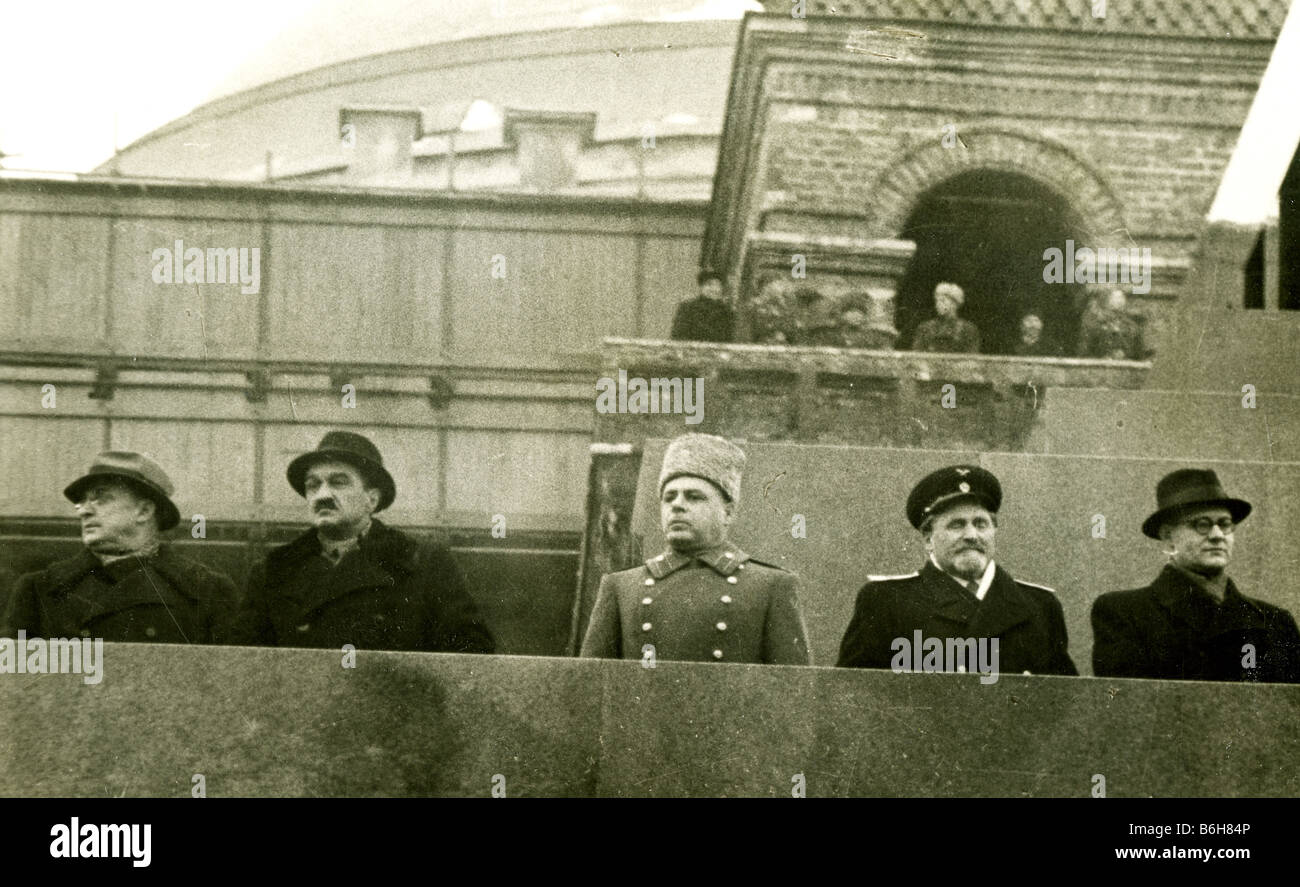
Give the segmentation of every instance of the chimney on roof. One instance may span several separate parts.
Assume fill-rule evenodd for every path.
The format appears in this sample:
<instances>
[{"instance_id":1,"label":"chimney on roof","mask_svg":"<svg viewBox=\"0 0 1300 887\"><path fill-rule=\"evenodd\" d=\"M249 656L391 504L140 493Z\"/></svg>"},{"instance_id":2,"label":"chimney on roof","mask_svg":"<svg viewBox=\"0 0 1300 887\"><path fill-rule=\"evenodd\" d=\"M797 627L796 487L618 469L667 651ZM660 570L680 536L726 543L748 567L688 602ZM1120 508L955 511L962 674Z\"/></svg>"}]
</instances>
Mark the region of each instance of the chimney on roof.
<instances>
[{"instance_id":1,"label":"chimney on roof","mask_svg":"<svg viewBox=\"0 0 1300 887\"><path fill-rule=\"evenodd\" d=\"M519 170L519 184L522 189L544 191L564 188L576 184L578 162L583 148L593 139L596 116L595 112L567 112L506 110L503 127L505 143L516 147L516 159Z\"/></svg>"},{"instance_id":2,"label":"chimney on roof","mask_svg":"<svg viewBox=\"0 0 1300 887\"><path fill-rule=\"evenodd\" d=\"M349 155L348 178L367 180L383 179L408 180L413 177L412 144L421 136L422 114L417 108L347 107L340 110L340 134L345 151Z\"/></svg>"}]
</instances>

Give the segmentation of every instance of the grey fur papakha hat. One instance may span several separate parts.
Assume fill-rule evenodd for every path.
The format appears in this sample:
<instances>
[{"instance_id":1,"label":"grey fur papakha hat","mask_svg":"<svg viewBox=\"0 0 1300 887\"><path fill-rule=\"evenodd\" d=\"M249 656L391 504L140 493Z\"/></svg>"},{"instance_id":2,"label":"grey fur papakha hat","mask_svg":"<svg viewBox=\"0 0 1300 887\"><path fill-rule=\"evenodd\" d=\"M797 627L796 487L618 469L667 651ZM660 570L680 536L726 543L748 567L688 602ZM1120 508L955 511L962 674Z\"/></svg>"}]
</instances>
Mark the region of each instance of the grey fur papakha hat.
<instances>
[{"instance_id":1,"label":"grey fur papakha hat","mask_svg":"<svg viewBox=\"0 0 1300 887\"><path fill-rule=\"evenodd\" d=\"M739 447L722 437L697 433L689 433L672 440L665 451L658 487L660 495L667 483L676 477L685 476L698 477L713 483L732 504L738 502L746 456Z\"/></svg>"}]
</instances>

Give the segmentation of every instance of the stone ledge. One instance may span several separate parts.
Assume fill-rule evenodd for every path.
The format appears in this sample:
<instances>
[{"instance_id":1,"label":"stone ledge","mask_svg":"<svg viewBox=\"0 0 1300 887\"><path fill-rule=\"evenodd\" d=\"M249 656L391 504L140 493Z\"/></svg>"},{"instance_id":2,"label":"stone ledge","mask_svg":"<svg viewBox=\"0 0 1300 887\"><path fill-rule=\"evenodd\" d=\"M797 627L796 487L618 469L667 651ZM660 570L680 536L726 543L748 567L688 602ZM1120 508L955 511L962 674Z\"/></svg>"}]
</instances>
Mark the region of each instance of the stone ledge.
<instances>
[{"instance_id":1,"label":"stone ledge","mask_svg":"<svg viewBox=\"0 0 1300 887\"><path fill-rule=\"evenodd\" d=\"M785 371L803 375L825 373L855 376L994 385L1131 389L1143 388L1152 365L1150 361L1120 361L1099 359L1019 357L999 355L960 354L854 349L817 346L726 344L640 339L607 338L603 340L602 363L605 372L622 369L630 372L639 367L678 367L680 373L726 370Z\"/></svg>"},{"instance_id":2,"label":"stone ledge","mask_svg":"<svg viewBox=\"0 0 1300 887\"><path fill-rule=\"evenodd\" d=\"M192 774L204 773L208 796L490 796L496 773L504 777L507 796L790 796L792 774L804 773L809 796L1089 796L1092 773L1105 773L1109 796L1293 796L1300 792L1300 776L1293 765L1300 743L1292 726L1300 701L1300 688L1278 685L1241 686L1188 682L1011 676L985 686L975 674L897 674L887 671L662 662L653 670L633 662L358 651L355 670L342 668L338 651L106 643L102 683L87 687L81 675L5 675L0 681L0 711L6 715L0 754L0 795L25 797L189 796Z\"/></svg>"}]
</instances>

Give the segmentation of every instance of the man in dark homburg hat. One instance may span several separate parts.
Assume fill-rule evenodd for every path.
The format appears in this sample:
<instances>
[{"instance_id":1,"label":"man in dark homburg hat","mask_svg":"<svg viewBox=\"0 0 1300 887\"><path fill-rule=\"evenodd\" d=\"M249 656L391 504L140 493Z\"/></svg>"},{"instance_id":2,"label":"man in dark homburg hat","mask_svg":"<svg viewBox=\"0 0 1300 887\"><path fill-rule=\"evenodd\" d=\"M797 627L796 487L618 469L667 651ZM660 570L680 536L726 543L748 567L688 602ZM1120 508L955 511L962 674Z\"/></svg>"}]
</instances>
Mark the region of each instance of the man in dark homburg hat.
<instances>
[{"instance_id":1,"label":"man in dark homburg hat","mask_svg":"<svg viewBox=\"0 0 1300 887\"><path fill-rule=\"evenodd\" d=\"M286 473L291 487L305 498L312 527L290 543L274 549L252 571L237 627L237 643L280 646L341 648L345 643L360 649L492 653L495 643L466 590L461 570L443 547L416 540L372 517L393 503L397 488L373 442L358 433L336 430L326 433L317 448L292 460Z\"/></svg>"},{"instance_id":2,"label":"man in dark homburg hat","mask_svg":"<svg viewBox=\"0 0 1300 887\"><path fill-rule=\"evenodd\" d=\"M1104 593L1094 602L1091 615L1094 633L1093 662L1096 676L1262 682L1300 682L1300 631L1288 611L1242 594L1226 573L1234 552L1237 526L1252 512L1250 503L1228 495L1212 469L1182 469L1167 475L1157 483L1157 508L1142 525L1144 535L1162 542L1169 561L1153 582L1144 588Z\"/></svg>"},{"instance_id":3,"label":"man in dark homburg hat","mask_svg":"<svg viewBox=\"0 0 1300 887\"><path fill-rule=\"evenodd\" d=\"M106 451L96 456L87 472L66 487L63 495L74 504L81 526L82 550L76 555L19 578L3 621L4 636L15 637L20 630L30 637L55 638L83 637L114 641L170 643L223 643L236 603L235 588L230 578L178 553L162 536L177 525L181 516L171 497L175 488L162 467L142 454L126 451Z\"/></svg>"},{"instance_id":4,"label":"man in dark homburg hat","mask_svg":"<svg viewBox=\"0 0 1300 887\"><path fill-rule=\"evenodd\" d=\"M926 476L913 488L905 506L908 520L921 534L929 557L919 572L901 576L872 576L858 594L854 614L842 641L838 665L842 667L891 668L899 652L901 639L912 645L918 631L923 642L935 641L946 649L948 639L998 640L998 669L1001 673L1074 675L1078 673L1068 653L1068 638L1061 605L1051 588L1014 579L995 559L995 538L1002 491L996 476L975 465L948 466ZM974 670L959 663L943 662L942 671Z\"/></svg>"},{"instance_id":5,"label":"man in dark homburg hat","mask_svg":"<svg viewBox=\"0 0 1300 887\"><path fill-rule=\"evenodd\" d=\"M673 660L811 665L796 576L777 566L755 559L727 539L739 499L745 453L724 438L702 434L687 434L672 440L666 450L658 482L661 525L668 548L639 567L604 576L579 655L648 661Z\"/></svg>"}]
</instances>

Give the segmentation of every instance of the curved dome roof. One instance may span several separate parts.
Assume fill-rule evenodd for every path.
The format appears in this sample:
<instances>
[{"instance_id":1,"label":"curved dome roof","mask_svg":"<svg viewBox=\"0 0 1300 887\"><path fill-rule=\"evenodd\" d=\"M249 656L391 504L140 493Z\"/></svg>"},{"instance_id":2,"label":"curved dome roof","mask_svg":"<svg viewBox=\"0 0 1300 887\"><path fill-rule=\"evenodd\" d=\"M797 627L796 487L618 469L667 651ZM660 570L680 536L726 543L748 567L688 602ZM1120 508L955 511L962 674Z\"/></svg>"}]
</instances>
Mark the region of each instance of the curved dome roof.
<instances>
[{"instance_id":1,"label":"curved dome roof","mask_svg":"<svg viewBox=\"0 0 1300 887\"><path fill-rule=\"evenodd\" d=\"M762 11L757 0L366 0L320 0L303 16L268 40L211 93L209 101L322 67L377 54L452 41L532 31L599 26L622 22L738 19L748 10Z\"/></svg>"}]
</instances>

